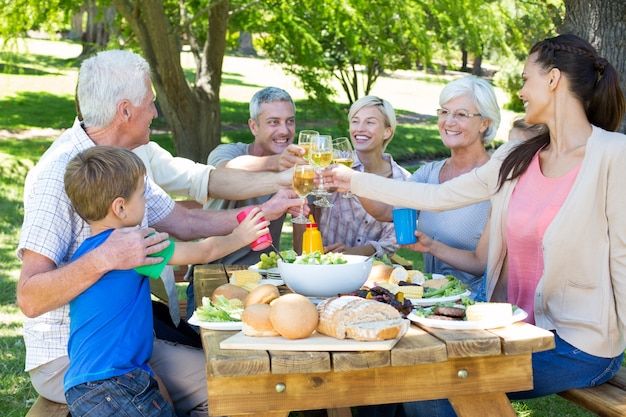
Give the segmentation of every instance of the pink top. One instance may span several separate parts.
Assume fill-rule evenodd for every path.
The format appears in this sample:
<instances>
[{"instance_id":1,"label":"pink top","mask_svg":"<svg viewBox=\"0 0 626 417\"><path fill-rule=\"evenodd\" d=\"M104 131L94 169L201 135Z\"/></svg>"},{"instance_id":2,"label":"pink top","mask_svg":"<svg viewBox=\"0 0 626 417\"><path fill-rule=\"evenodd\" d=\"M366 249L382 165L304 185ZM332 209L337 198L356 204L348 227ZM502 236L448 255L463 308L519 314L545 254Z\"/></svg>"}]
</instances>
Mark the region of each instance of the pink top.
<instances>
[{"instance_id":1,"label":"pink top","mask_svg":"<svg viewBox=\"0 0 626 417\"><path fill-rule=\"evenodd\" d=\"M561 178L547 178L542 174L537 153L526 171L521 175L510 200L506 229L506 239L508 250L508 298L509 302L520 307L528 313L528 317L525 321L534 324L534 293L538 283L543 274L544 265L542 243L544 233L563 204L570 191L578 173L581 164Z\"/></svg>"}]
</instances>

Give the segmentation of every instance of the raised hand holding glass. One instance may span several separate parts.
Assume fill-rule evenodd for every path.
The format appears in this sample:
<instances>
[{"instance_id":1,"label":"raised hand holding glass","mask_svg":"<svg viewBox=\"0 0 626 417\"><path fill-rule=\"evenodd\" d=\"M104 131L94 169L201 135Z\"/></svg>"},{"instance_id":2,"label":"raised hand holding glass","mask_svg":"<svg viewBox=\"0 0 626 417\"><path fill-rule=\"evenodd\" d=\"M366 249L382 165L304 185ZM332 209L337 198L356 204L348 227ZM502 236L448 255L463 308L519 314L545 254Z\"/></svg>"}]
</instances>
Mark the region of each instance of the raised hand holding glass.
<instances>
[{"instance_id":1,"label":"raised hand holding glass","mask_svg":"<svg viewBox=\"0 0 626 417\"><path fill-rule=\"evenodd\" d=\"M314 184L315 171L314 167L310 165L301 165L295 164L294 169L292 183L294 191L303 199L315 190L315 182ZM292 219L292 223L305 224L309 222L308 218L303 213L304 200L301 204L300 214L296 217Z\"/></svg>"},{"instance_id":2,"label":"raised hand holding glass","mask_svg":"<svg viewBox=\"0 0 626 417\"><path fill-rule=\"evenodd\" d=\"M351 168L354 163L354 152L352 144L349 138L345 137L341 137L333 139L333 164L341 164ZM344 198L352 198L353 194L349 191L341 195Z\"/></svg>"}]
</instances>

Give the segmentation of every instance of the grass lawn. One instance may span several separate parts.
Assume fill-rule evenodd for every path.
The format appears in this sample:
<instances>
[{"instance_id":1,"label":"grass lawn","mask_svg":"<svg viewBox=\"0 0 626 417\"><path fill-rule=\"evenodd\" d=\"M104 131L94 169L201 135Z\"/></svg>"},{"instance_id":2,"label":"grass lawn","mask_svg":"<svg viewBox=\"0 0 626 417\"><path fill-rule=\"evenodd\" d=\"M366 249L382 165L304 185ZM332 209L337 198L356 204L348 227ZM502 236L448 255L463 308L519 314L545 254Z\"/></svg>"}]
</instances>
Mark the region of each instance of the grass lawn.
<instances>
[{"instance_id":1,"label":"grass lawn","mask_svg":"<svg viewBox=\"0 0 626 417\"><path fill-rule=\"evenodd\" d=\"M23 370L25 351L22 335L23 316L16 305L15 296L20 264L15 255L23 213L22 192L24 177L58 133L48 129L60 129L71 126L75 115L73 95L77 65L71 58L77 55L81 47L63 42L49 43L33 42L27 51L17 56L0 53L0 266L0 368L0 415L7 417L23 417L37 396ZM441 144L434 119L418 123L401 123L388 150L398 161L409 161L407 168L412 171L416 168L414 160L440 158L447 156L447 149ZM243 128L229 130L224 136L223 141L248 141L252 139L245 124L248 118L247 101L232 98L228 92L241 87L239 74L229 73L225 78L222 97L223 121L240 123ZM588 416L592 415L554 395L536 400L513 403L519 416ZM317 127L332 135L345 135L345 129L329 122L304 100L296 100L298 123L313 128ZM413 262L416 268L421 267L421 256L403 249L400 254ZM173 152L171 136L163 135L152 138ZM286 225L281 242L282 247L290 247L291 240L289 225ZM409 114L409 110L397 109L398 114ZM257 89L256 80L247 83ZM428 83L422 75L420 82ZM43 137L32 137L34 132ZM436 78L430 83L438 83Z\"/></svg>"}]
</instances>

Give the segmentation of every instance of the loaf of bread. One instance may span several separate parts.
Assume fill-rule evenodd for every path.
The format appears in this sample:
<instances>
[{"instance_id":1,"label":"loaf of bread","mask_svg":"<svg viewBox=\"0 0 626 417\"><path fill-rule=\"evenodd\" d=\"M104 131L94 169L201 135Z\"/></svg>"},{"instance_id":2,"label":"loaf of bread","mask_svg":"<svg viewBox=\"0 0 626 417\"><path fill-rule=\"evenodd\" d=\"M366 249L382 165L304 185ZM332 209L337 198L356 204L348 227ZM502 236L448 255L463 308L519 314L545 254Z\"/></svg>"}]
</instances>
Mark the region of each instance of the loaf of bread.
<instances>
[{"instance_id":1,"label":"loaf of bread","mask_svg":"<svg viewBox=\"0 0 626 417\"><path fill-rule=\"evenodd\" d=\"M472 305L469 305L466 310L466 317L468 321L506 320L512 316L512 305L509 303L479 302Z\"/></svg>"},{"instance_id":2,"label":"loaf of bread","mask_svg":"<svg viewBox=\"0 0 626 417\"><path fill-rule=\"evenodd\" d=\"M384 340L391 339L402 336L408 330L409 324L408 320L402 319L400 313L394 308L387 304L354 296L343 296L330 298L319 303L317 307L319 314L318 332L330 336L340 339L348 338L365 341Z\"/></svg>"}]
</instances>

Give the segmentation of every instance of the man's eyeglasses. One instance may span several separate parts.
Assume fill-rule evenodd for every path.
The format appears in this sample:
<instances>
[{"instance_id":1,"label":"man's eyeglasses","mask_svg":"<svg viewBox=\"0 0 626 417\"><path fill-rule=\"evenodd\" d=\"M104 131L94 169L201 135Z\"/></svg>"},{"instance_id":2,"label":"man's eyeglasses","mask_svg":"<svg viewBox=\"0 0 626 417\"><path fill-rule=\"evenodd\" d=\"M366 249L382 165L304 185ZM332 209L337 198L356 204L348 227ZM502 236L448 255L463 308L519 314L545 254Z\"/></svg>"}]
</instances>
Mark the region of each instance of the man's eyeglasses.
<instances>
[{"instance_id":1,"label":"man's eyeglasses","mask_svg":"<svg viewBox=\"0 0 626 417\"><path fill-rule=\"evenodd\" d=\"M452 112L447 109L437 109L437 114L440 119L447 119L448 115L452 115L452 118L458 121L463 122L469 121L472 117L483 116L479 113L470 113L461 111L459 112Z\"/></svg>"}]
</instances>

